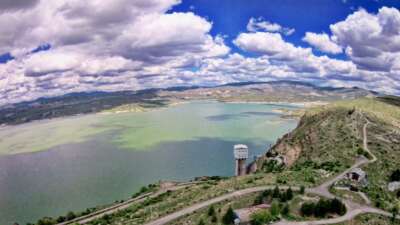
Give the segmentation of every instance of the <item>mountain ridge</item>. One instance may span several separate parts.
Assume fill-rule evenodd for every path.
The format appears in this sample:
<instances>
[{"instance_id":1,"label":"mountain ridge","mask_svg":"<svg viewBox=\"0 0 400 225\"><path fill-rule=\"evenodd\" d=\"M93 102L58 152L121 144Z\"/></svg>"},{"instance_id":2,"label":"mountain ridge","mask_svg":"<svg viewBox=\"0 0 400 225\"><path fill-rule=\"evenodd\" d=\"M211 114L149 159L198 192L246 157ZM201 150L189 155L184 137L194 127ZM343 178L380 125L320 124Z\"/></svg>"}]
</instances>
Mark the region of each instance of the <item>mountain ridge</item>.
<instances>
[{"instance_id":1,"label":"mountain ridge","mask_svg":"<svg viewBox=\"0 0 400 225\"><path fill-rule=\"evenodd\" d=\"M225 102L248 102L252 101L259 102L304 102L327 101L369 96L377 96L379 93L355 87L349 88L322 87L308 83L296 81L272 81L270 82L246 82L232 83L216 86L180 86L165 88L154 88L135 91L126 91L108 92L102 91L69 93L64 95L52 97L42 97L35 100L11 104L6 106L0 107L0 124L20 124L35 120L54 118L79 114L84 114L100 112L125 105L131 105L150 108L167 106L169 104L182 101L212 99Z\"/></svg>"}]
</instances>

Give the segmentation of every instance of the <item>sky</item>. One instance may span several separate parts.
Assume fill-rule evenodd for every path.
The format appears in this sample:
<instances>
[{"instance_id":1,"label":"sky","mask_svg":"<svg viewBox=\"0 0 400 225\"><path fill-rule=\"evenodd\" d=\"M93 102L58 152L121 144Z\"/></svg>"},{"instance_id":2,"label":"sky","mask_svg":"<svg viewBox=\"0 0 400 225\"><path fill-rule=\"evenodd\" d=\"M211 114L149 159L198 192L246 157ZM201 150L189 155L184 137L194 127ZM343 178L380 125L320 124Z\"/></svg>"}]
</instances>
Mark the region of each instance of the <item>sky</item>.
<instances>
[{"instance_id":1,"label":"sky","mask_svg":"<svg viewBox=\"0 0 400 225\"><path fill-rule=\"evenodd\" d=\"M162 88L174 86L217 85L236 82L290 80L306 82L321 86L344 87L358 87L389 94L400 95L400 0L164 0L56 0L52 1L36 0L0 0L0 105L4 105L76 92L136 90L151 88Z\"/></svg>"}]
</instances>

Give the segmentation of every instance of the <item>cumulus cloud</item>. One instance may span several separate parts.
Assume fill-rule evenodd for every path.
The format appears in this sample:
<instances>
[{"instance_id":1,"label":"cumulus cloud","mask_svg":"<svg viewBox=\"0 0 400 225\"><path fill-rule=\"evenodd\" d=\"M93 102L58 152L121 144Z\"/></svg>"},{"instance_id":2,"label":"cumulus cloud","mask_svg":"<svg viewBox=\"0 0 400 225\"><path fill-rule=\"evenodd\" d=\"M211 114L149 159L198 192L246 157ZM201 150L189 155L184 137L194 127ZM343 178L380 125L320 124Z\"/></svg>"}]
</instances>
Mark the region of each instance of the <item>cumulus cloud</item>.
<instances>
[{"instance_id":1,"label":"cumulus cloud","mask_svg":"<svg viewBox=\"0 0 400 225\"><path fill-rule=\"evenodd\" d=\"M343 21L331 25L330 28L333 34L332 39L336 40L336 42L344 48L346 53L353 62L361 69L373 71L384 71L389 72L398 68L400 57L400 14L399 10L392 8L382 7L377 14L372 14L362 9L350 15Z\"/></svg>"},{"instance_id":2,"label":"cumulus cloud","mask_svg":"<svg viewBox=\"0 0 400 225\"><path fill-rule=\"evenodd\" d=\"M373 90L396 94L400 93L400 89L398 77L398 72L380 72L364 70L359 68L356 62L336 59L333 59L327 56L317 56L313 54L310 48L296 46L284 40L280 34L264 32L258 32L254 33L240 33L233 43L243 50L259 54L258 59L262 58L265 63L261 66L253 66L252 74L257 74L256 77L269 80L284 79L298 80L297 79L315 82L322 84L338 86L348 86L349 84ZM246 62L255 60L254 58L242 60ZM241 67L236 70L243 71ZM239 66L243 63L235 63Z\"/></svg>"},{"instance_id":3,"label":"cumulus cloud","mask_svg":"<svg viewBox=\"0 0 400 225\"><path fill-rule=\"evenodd\" d=\"M295 31L295 29L294 28L282 27L281 25L264 20L262 17L258 18L255 18L251 17L247 25L247 30L251 32L264 31L271 32L275 32L282 33L286 35L290 35L294 33Z\"/></svg>"},{"instance_id":4,"label":"cumulus cloud","mask_svg":"<svg viewBox=\"0 0 400 225\"><path fill-rule=\"evenodd\" d=\"M354 85L379 91L400 94L400 63L399 10L383 7L376 15L360 10L350 15L344 20L330 26L332 35L324 34L306 33L304 40L322 52L337 54L344 51L348 59L334 59L325 55L314 55L311 48L297 46L285 40L286 36L295 31L261 19L250 19L247 32L239 33L232 43L244 51L253 53L251 58L234 52L226 45L223 34L214 36L210 34L212 22L191 12L170 12L169 9L180 2L179 0L124 0L106 1L96 0L82 1L78 0L36 1L2 1L5 10L0 10L0 54L9 52L16 58L0 65L0 105L43 97L59 95L72 92L104 90L109 91L130 90L181 85L212 85L244 81L299 80L337 86ZM32 50L43 44L51 46L49 50L32 53Z\"/></svg>"},{"instance_id":5,"label":"cumulus cloud","mask_svg":"<svg viewBox=\"0 0 400 225\"><path fill-rule=\"evenodd\" d=\"M141 0L133 1L127 0L105 1L95 0L85 1L75 0L65 1L58 1L28 1L1 2L11 9L0 13L0 25L2 29L0 36L0 53L10 52L16 59L5 64L0 64L0 104L10 103L35 98L39 96L51 96L75 91L141 89L149 86L138 81L140 77L151 77L154 73L170 75L171 81L181 82L179 78L172 78L174 76L182 76L181 69L194 65L198 65L200 61L208 58L224 56L231 50L225 45L224 40L221 36L212 37L209 33L212 26L211 22L191 12L183 13L166 13L170 8L181 2L177 0ZM49 44L52 49L35 53L30 53L41 44Z\"/></svg>"},{"instance_id":6,"label":"cumulus cloud","mask_svg":"<svg viewBox=\"0 0 400 225\"><path fill-rule=\"evenodd\" d=\"M0 12L22 10L33 7L34 6L40 1L38 0L4 0L0 1Z\"/></svg>"},{"instance_id":7,"label":"cumulus cloud","mask_svg":"<svg viewBox=\"0 0 400 225\"><path fill-rule=\"evenodd\" d=\"M236 45L243 50L257 53L264 54L276 59L293 59L306 56L311 54L311 48L304 48L296 47L292 44L283 40L282 36L278 33L262 32L257 32L255 33L242 33L232 42Z\"/></svg>"},{"instance_id":8,"label":"cumulus cloud","mask_svg":"<svg viewBox=\"0 0 400 225\"><path fill-rule=\"evenodd\" d=\"M334 42L331 39L328 35L324 33L322 34L318 34L310 32L306 32L306 34L303 40L312 46L323 52L329 53L332 54L337 54L342 53L342 48Z\"/></svg>"}]
</instances>

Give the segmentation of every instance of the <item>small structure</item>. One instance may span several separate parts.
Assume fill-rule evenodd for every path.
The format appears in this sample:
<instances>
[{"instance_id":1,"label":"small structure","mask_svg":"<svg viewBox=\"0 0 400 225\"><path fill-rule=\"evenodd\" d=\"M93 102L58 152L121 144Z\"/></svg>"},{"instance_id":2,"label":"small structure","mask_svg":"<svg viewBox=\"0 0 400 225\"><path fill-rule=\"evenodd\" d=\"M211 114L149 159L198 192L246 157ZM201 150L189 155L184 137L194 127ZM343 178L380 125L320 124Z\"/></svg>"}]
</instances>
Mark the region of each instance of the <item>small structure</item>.
<instances>
[{"instance_id":1,"label":"small structure","mask_svg":"<svg viewBox=\"0 0 400 225\"><path fill-rule=\"evenodd\" d=\"M246 145L240 144L236 144L238 145L234 145L234 156L236 165L235 168L235 175L238 176L246 175L246 161L248 157L248 148Z\"/></svg>"},{"instance_id":2,"label":"small structure","mask_svg":"<svg viewBox=\"0 0 400 225\"><path fill-rule=\"evenodd\" d=\"M396 181L394 182L390 182L388 185L388 190L392 192L396 191L400 189L400 181Z\"/></svg>"},{"instance_id":3,"label":"small structure","mask_svg":"<svg viewBox=\"0 0 400 225\"><path fill-rule=\"evenodd\" d=\"M251 215L256 212L263 209L266 209L270 208L270 205L266 204L261 204L259 205L258 205L247 208L238 209L234 210L234 212L237 218L235 220L235 224L249 224L249 223L251 220Z\"/></svg>"},{"instance_id":4,"label":"small structure","mask_svg":"<svg viewBox=\"0 0 400 225\"><path fill-rule=\"evenodd\" d=\"M366 180L366 173L360 168L356 168L354 169L348 173L346 174L347 178L353 181L360 182L364 180L365 178Z\"/></svg>"},{"instance_id":5,"label":"small structure","mask_svg":"<svg viewBox=\"0 0 400 225\"><path fill-rule=\"evenodd\" d=\"M364 187L368 186L367 175L361 168L356 168L346 174L346 177L352 182L350 185L351 188L355 190L357 190L360 185Z\"/></svg>"}]
</instances>

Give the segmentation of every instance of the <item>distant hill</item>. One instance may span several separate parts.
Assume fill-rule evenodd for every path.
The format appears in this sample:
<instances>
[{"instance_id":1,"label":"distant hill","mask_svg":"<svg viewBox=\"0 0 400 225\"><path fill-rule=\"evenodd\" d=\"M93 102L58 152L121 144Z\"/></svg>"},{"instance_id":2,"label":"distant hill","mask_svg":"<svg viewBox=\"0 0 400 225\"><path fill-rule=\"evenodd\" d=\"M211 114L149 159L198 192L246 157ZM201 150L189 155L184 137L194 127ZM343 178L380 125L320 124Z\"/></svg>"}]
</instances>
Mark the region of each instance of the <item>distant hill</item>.
<instances>
[{"instance_id":1,"label":"distant hill","mask_svg":"<svg viewBox=\"0 0 400 225\"><path fill-rule=\"evenodd\" d=\"M23 102L5 106L0 108L0 124L18 124L36 120L60 117L81 114L95 113L126 105L137 104L146 107L160 107L165 106L172 102L192 100L211 99L227 102L241 101L248 102L299 102L330 101L342 99L351 99L368 96L375 96L377 93L358 88L340 88L320 87L307 83L291 81L276 81L274 82L253 82L235 83L212 87L200 87L196 86L184 87L174 87L163 89L150 89L138 91L104 92L90 92L72 93L61 96L49 98L40 98L36 100L27 102Z\"/></svg>"},{"instance_id":2,"label":"distant hill","mask_svg":"<svg viewBox=\"0 0 400 225\"><path fill-rule=\"evenodd\" d=\"M248 82L223 85L215 87L203 87L191 88L186 90L174 91L170 90L166 92L161 91L159 94L166 97L171 98L188 100L195 99L214 99L227 102L288 102L295 103L300 102L331 101L345 99L352 99L369 96L377 96L378 93L355 87L351 88L342 88L322 87L316 86L312 84L294 81L276 81L272 82Z\"/></svg>"}]
</instances>

